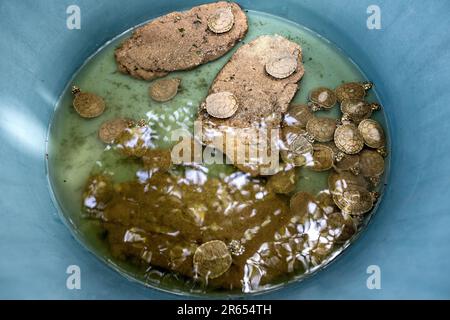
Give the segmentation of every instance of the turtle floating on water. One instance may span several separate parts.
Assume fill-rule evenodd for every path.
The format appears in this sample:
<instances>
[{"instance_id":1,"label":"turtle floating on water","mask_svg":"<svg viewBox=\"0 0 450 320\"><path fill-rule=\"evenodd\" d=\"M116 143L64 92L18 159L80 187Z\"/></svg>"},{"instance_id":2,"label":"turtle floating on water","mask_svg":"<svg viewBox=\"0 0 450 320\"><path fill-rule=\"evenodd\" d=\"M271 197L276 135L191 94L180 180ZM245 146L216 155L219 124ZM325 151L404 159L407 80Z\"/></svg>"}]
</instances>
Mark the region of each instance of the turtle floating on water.
<instances>
[{"instance_id":1,"label":"turtle floating on water","mask_svg":"<svg viewBox=\"0 0 450 320\"><path fill-rule=\"evenodd\" d=\"M335 90L337 100L341 103L345 100L363 100L366 95L366 91L372 88L373 84L369 82L357 83L359 82L348 82L350 83L345 83L339 86Z\"/></svg>"},{"instance_id":2,"label":"turtle floating on water","mask_svg":"<svg viewBox=\"0 0 450 320\"><path fill-rule=\"evenodd\" d=\"M73 102L73 106L75 110L81 117L86 118L94 118L100 116L104 112L105 108L105 103L103 99L99 96L93 93L87 92L82 92L79 87L73 85L72 89L72 93L74 96Z\"/></svg>"},{"instance_id":3,"label":"turtle floating on water","mask_svg":"<svg viewBox=\"0 0 450 320\"><path fill-rule=\"evenodd\" d=\"M369 118L372 114L372 112L380 109L380 105L376 103L368 103L363 100L351 99L347 99L342 101L340 107L343 114L342 121L351 121L358 124L363 120Z\"/></svg>"},{"instance_id":4,"label":"turtle floating on water","mask_svg":"<svg viewBox=\"0 0 450 320\"><path fill-rule=\"evenodd\" d=\"M334 133L334 141L338 149L347 154L357 154L362 150L364 146L364 142L363 138L355 125L350 123L346 123L341 125L337 127Z\"/></svg>"},{"instance_id":5,"label":"turtle floating on water","mask_svg":"<svg viewBox=\"0 0 450 320\"><path fill-rule=\"evenodd\" d=\"M309 97L310 104L312 111L318 111L323 109L327 110L332 109L335 105L337 101L337 99L336 95L334 91L328 88L324 87L319 87L314 89L310 92Z\"/></svg>"}]
</instances>

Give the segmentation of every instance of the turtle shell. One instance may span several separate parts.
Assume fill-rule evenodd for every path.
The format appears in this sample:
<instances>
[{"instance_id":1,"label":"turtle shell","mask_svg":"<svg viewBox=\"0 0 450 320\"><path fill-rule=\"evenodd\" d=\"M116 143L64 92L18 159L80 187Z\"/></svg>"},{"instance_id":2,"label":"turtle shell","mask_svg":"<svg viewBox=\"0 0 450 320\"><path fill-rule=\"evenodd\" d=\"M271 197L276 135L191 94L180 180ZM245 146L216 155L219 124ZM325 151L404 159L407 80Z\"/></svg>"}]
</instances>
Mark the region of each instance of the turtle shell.
<instances>
[{"instance_id":1,"label":"turtle shell","mask_svg":"<svg viewBox=\"0 0 450 320\"><path fill-rule=\"evenodd\" d=\"M341 102L345 100L352 99L360 100L364 99L364 98L366 94L366 90L370 89L373 85L371 83L367 83L349 82L350 83L345 83L339 86L335 89L336 96L338 101Z\"/></svg>"},{"instance_id":2,"label":"turtle shell","mask_svg":"<svg viewBox=\"0 0 450 320\"><path fill-rule=\"evenodd\" d=\"M292 164L296 166L301 166L306 165L307 157L311 155L313 151L313 145L308 141L304 135L300 135L293 139L287 146L287 150L281 150L280 153L282 160L286 163Z\"/></svg>"},{"instance_id":3,"label":"turtle shell","mask_svg":"<svg viewBox=\"0 0 450 320\"><path fill-rule=\"evenodd\" d=\"M296 170L292 168L285 168L279 172L274 175L270 176L267 182L267 187L272 190L276 193L281 194L287 194L293 192L295 188L296 184Z\"/></svg>"},{"instance_id":4,"label":"turtle shell","mask_svg":"<svg viewBox=\"0 0 450 320\"><path fill-rule=\"evenodd\" d=\"M383 147L385 144L385 135L383 129L380 124L376 121L372 119L366 119L362 121L358 124L358 129L366 145L372 148L376 148L377 149Z\"/></svg>"},{"instance_id":5,"label":"turtle shell","mask_svg":"<svg viewBox=\"0 0 450 320\"><path fill-rule=\"evenodd\" d=\"M100 127L98 134L100 140L107 144L112 143L121 135L123 131L130 126L133 122L132 120L125 118L114 118L116 119L109 120L103 123Z\"/></svg>"},{"instance_id":6,"label":"turtle shell","mask_svg":"<svg viewBox=\"0 0 450 320\"><path fill-rule=\"evenodd\" d=\"M352 155L344 154L340 161L336 161L335 160L334 167L337 172L348 171L352 172L354 174L359 174L359 166L360 158L358 154Z\"/></svg>"},{"instance_id":7,"label":"turtle shell","mask_svg":"<svg viewBox=\"0 0 450 320\"><path fill-rule=\"evenodd\" d=\"M294 73L297 69L298 63L297 58L289 52L287 50L285 53L275 57L273 57L269 60L265 66L266 72L271 76L277 79L283 79L288 77Z\"/></svg>"},{"instance_id":8,"label":"turtle shell","mask_svg":"<svg viewBox=\"0 0 450 320\"><path fill-rule=\"evenodd\" d=\"M142 157L142 161L145 169L154 171L165 172L169 170L172 164L171 159L171 149L148 149Z\"/></svg>"},{"instance_id":9,"label":"turtle shell","mask_svg":"<svg viewBox=\"0 0 450 320\"><path fill-rule=\"evenodd\" d=\"M99 96L93 93L88 92L84 92L74 91L75 96L73 102L73 106L75 110L81 117L86 118L92 118L100 116L104 112L105 108L105 103L103 99Z\"/></svg>"},{"instance_id":10,"label":"turtle shell","mask_svg":"<svg viewBox=\"0 0 450 320\"><path fill-rule=\"evenodd\" d=\"M211 93L206 99L206 109L209 115L214 116L212 117L223 119L231 117L237 110L239 106L236 97L230 92L223 91L225 92Z\"/></svg>"},{"instance_id":11,"label":"turtle shell","mask_svg":"<svg viewBox=\"0 0 450 320\"><path fill-rule=\"evenodd\" d=\"M135 157L141 158L148 150L154 147L153 142L153 131L150 127L146 126L137 126L125 129L119 136L115 141L117 149L126 156Z\"/></svg>"},{"instance_id":12,"label":"turtle shell","mask_svg":"<svg viewBox=\"0 0 450 320\"><path fill-rule=\"evenodd\" d=\"M178 92L178 89L182 79L174 78L169 79L163 79L157 80L150 86L149 90L149 94L152 99L158 102L165 102L170 100L175 97Z\"/></svg>"},{"instance_id":13,"label":"turtle shell","mask_svg":"<svg viewBox=\"0 0 450 320\"><path fill-rule=\"evenodd\" d=\"M309 99L313 105L317 107L319 109L330 109L334 107L337 101L336 95L334 91L328 88L324 87L319 87L312 90L309 95Z\"/></svg>"},{"instance_id":14,"label":"turtle shell","mask_svg":"<svg viewBox=\"0 0 450 320\"><path fill-rule=\"evenodd\" d=\"M283 140L283 141L289 150L289 145L291 145L294 140L298 138L297 137L306 135L306 131L303 129L299 127L295 126L283 126L281 130L281 136Z\"/></svg>"},{"instance_id":15,"label":"turtle shell","mask_svg":"<svg viewBox=\"0 0 450 320\"><path fill-rule=\"evenodd\" d=\"M364 119L370 118L373 111L379 108L379 104L371 104L364 101L364 100L347 99L342 101L341 106L341 112L345 115L351 120L356 123L358 123Z\"/></svg>"},{"instance_id":16,"label":"turtle shell","mask_svg":"<svg viewBox=\"0 0 450 320\"><path fill-rule=\"evenodd\" d=\"M344 242L352 237L355 233L357 229L354 221L351 216L346 215L340 212L334 212L327 215L327 227L329 230L329 234L334 236L336 242Z\"/></svg>"},{"instance_id":17,"label":"turtle shell","mask_svg":"<svg viewBox=\"0 0 450 320\"><path fill-rule=\"evenodd\" d=\"M303 129L306 128L306 125L309 120L313 117L313 113L307 105L300 104L298 105L291 105L288 110L283 119L283 126L295 126Z\"/></svg>"},{"instance_id":18,"label":"turtle shell","mask_svg":"<svg viewBox=\"0 0 450 320\"><path fill-rule=\"evenodd\" d=\"M322 214L322 211L319 205L315 199L313 195L307 192L298 192L292 196L290 200L290 208L292 212L299 216L303 219L307 218L309 216L316 216Z\"/></svg>"},{"instance_id":19,"label":"turtle shell","mask_svg":"<svg viewBox=\"0 0 450 320\"><path fill-rule=\"evenodd\" d=\"M328 185L329 189L332 194L341 194L345 191L355 189L357 190L362 189L367 189L368 185L367 181L360 175L355 175L347 170L342 172L332 172L328 177Z\"/></svg>"},{"instance_id":20,"label":"turtle shell","mask_svg":"<svg viewBox=\"0 0 450 320\"><path fill-rule=\"evenodd\" d=\"M307 122L306 129L309 135L319 142L328 142L332 140L337 126L336 120L331 118L321 117L313 117Z\"/></svg>"},{"instance_id":21,"label":"turtle shell","mask_svg":"<svg viewBox=\"0 0 450 320\"><path fill-rule=\"evenodd\" d=\"M344 212L353 215L361 215L368 212L373 208L374 202L374 198L371 192L364 189L353 189L349 190L345 190L343 193L333 194L333 199L337 206Z\"/></svg>"},{"instance_id":22,"label":"turtle shell","mask_svg":"<svg viewBox=\"0 0 450 320\"><path fill-rule=\"evenodd\" d=\"M366 177L377 177L383 174L385 166L384 159L377 151L373 150L363 150L360 154L359 168L362 175Z\"/></svg>"},{"instance_id":23,"label":"turtle shell","mask_svg":"<svg viewBox=\"0 0 450 320\"><path fill-rule=\"evenodd\" d=\"M334 133L334 141L338 149L347 154L357 154L362 150L364 146L364 142L363 138L355 125L351 124L344 124L339 126L338 126Z\"/></svg>"},{"instance_id":24,"label":"turtle shell","mask_svg":"<svg viewBox=\"0 0 450 320\"><path fill-rule=\"evenodd\" d=\"M194 269L199 275L207 279L212 279L220 277L223 274L230 268L232 261L231 254L227 246L223 241L217 240L213 240L208 242L204 243L197 248L195 252L193 257Z\"/></svg>"},{"instance_id":25,"label":"turtle shell","mask_svg":"<svg viewBox=\"0 0 450 320\"><path fill-rule=\"evenodd\" d=\"M231 30L234 24L234 16L230 7L226 8L217 9L210 17L208 17L207 23L209 30L217 34L219 34L227 32Z\"/></svg>"},{"instance_id":26,"label":"turtle shell","mask_svg":"<svg viewBox=\"0 0 450 320\"><path fill-rule=\"evenodd\" d=\"M325 145L319 144L315 144L313 147L313 151L312 164L311 169L315 171L325 171L330 169L333 167L334 155L333 149Z\"/></svg>"},{"instance_id":27,"label":"turtle shell","mask_svg":"<svg viewBox=\"0 0 450 320\"><path fill-rule=\"evenodd\" d=\"M338 209L337 208L333 200L331 192L327 189L320 191L316 196L316 201L324 212L328 214L334 212Z\"/></svg>"}]
</instances>

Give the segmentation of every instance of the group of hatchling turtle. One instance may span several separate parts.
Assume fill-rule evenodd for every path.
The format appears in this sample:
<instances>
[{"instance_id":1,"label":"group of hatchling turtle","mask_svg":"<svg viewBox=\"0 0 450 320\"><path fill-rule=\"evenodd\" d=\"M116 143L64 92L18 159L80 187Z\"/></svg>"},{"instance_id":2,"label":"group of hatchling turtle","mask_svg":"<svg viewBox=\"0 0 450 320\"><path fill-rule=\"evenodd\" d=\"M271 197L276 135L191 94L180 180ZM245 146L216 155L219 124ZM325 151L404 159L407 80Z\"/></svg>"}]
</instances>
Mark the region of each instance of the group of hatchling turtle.
<instances>
[{"instance_id":1,"label":"group of hatchling turtle","mask_svg":"<svg viewBox=\"0 0 450 320\"><path fill-rule=\"evenodd\" d=\"M314 89L310 92L308 104L298 105L292 105L284 117L282 132L283 147L280 153L282 159L285 164L282 171L269 179L269 185L274 186L275 191L281 193L288 193L293 191L294 183L289 184L286 177L292 174L292 167L305 166L315 171L324 171L331 170L328 182L330 191L335 204L345 213L356 216L364 214L371 210L378 196L377 192L369 191L376 188L380 181L380 177L384 173L386 152L386 140L382 126L375 120L370 118L373 112L380 109L380 105L375 103L369 103L365 101L366 91L372 88L372 84L367 82L363 83L352 82L342 84L334 90L322 87ZM341 119L315 116L314 111L325 110L330 110L339 103L342 114ZM289 178L291 182L295 180L295 176Z\"/></svg>"},{"instance_id":2,"label":"group of hatchling turtle","mask_svg":"<svg viewBox=\"0 0 450 320\"><path fill-rule=\"evenodd\" d=\"M352 216L360 216L372 209L378 196L374 190L379 183L384 170L386 153L386 141L384 132L380 124L375 120L370 118L373 112L379 109L380 104L365 102L366 91L372 88L372 83L351 82L342 84L334 90L322 87L311 90L308 104L292 105L284 116L282 127L282 147L280 153L283 162L278 173L268 178L266 185L276 193L289 194L294 193L296 181L295 167L305 166L315 171L330 171L328 181L330 200L345 214ZM243 249L238 242L229 247L222 241L214 240L205 243L198 247L193 258L193 263L198 274L211 279L218 277L228 270L232 262L231 254L240 255ZM105 122L100 126L98 134L101 141L108 144L118 141L118 137L134 139L135 135L142 136L145 130L145 123L141 123L125 118L116 118ZM209 94L205 101L206 112L213 118L224 119L232 117L239 108L239 102L232 92L223 91ZM83 118L92 118L100 116L105 110L105 101L96 94L81 91L78 87L73 87L72 92L74 96L73 105L76 112ZM284 79L290 76L297 70L298 62L295 54L287 53L271 57L265 64L265 72L275 79ZM129 155L142 157L145 166L156 166L165 170L170 167L170 153L156 150L147 153L145 146L145 139L140 139L142 148L127 149L123 147L122 152ZM177 78L167 78L153 81L148 92L151 99L157 102L165 102L174 98L178 92L181 80ZM235 23L235 18L230 7L218 9L208 17L207 26L210 31L218 35L230 31ZM290 199L291 208L295 210L317 200L307 192L297 192ZM325 111L333 109L339 103L342 114L341 119L317 116L315 112L321 110ZM129 137L122 136L126 131Z\"/></svg>"}]
</instances>

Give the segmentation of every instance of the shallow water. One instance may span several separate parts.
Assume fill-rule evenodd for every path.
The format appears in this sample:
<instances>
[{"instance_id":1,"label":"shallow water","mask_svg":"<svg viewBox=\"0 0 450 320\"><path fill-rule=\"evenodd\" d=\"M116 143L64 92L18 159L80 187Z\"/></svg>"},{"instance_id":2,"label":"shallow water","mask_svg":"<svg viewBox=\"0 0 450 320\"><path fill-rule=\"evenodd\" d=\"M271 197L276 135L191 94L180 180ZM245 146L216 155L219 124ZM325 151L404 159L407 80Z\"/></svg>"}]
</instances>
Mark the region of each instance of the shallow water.
<instances>
[{"instance_id":1,"label":"shallow water","mask_svg":"<svg viewBox=\"0 0 450 320\"><path fill-rule=\"evenodd\" d=\"M161 139L154 141L157 147L168 147L172 144L166 137L177 128L191 129L196 116L198 106L207 94L208 86L239 45L221 58L191 71L171 73L169 77L182 78L182 83L179 93L173 100L163 103L153 102L148 95L148 82L138 80L117 72L113 51L121 41L130 35L129 32L109 43L83 65L64 92L57 106L49 134L48 157L49 176L52 188L62 213L79 236L96 254L116 265L129 275L144 282L169 290L178 291L201 291L205 289L190 282L180 281L179 277L173 274L164 272L156 268L146 272L131 263L113 258L104 240L104 234L97 221L83 218L81 205L82 193L87 180L92 171L106 170L115 173L115 181L127 181L135 175L136 167L114 157L97 136L99 126L106 120L118 117L126 117L134 119L146 119ZM269 34L278 34L302 45L305 74L300 83L300 88L292 103L305 103L310 89L319 86L334 88L343 82L366 80L354 63L334 46L321 37L298 25L276 17L256 12L248 12L249 30L244 42L249 42L260 35ZM100 117L88 120L79 117L73 109L70 88L73 84L104 97L107 106L106 111ZM328 172L318 173L305 168L300 168L296 189L316 193L327 188ZM209 167L208 175L212 176L229 175L235 170L232 166L217 165ZM382 111L378 111L372 116L386 128ZM318 113L328 116L339 116L339 110L336 106L332 111ZM294 276L293 275L277 279L274 283L279 283ZM376 101L373 91L368 95L368 100ZM270 287L272 282L269 286L254 288L247 291L256 291ZM305 270L298 270L297 275Z\"/></svg>"}]
</instances>

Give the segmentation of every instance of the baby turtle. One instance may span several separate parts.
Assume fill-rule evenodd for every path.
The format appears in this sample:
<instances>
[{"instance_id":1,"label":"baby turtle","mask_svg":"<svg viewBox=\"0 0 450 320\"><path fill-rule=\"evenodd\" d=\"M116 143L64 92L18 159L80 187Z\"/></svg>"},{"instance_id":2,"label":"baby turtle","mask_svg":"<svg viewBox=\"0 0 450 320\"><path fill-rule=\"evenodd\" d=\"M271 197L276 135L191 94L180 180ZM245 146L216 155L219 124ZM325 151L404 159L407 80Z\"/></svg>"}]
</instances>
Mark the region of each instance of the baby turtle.
<instances>
[{"instance_id":1,"label":"baby turtle","mask_svg":"<svg viewBox=\"0 0 450 320\"><path fill-rule=\"evenodd\" d=\"M292 196L290 200L290 208L292 212L304 219L311 215L311 216L315 216L321 213L322 211L319 205L316 201L313 195L307 192L298 192Z\"/></svg>"},{"instance_id":2,"label":"baby turtle","mask_svg":"<svg viewBox=\"0 0 450 320\"><path fill-rule=\"evenodd\" d=\"M141 158L150 148L154 147L152 140L153 136L153 131L150 127L146 126L135 126L130 128L126 128L120 135L116 140L118 150L126 156L135 157Z\"/></svg>"},{"instance_id":3,"label":"baby turtle","mask_svg":"<svg viewBox=\"0 0 450 320\"><path fill-rule=\"evenodd\" d=\"M345 83L341 85L335 89L336 96L338 101L341 102L345 100L352 99L360 100L364 99L367 90L371 89L373 86L373 84L369 82L357 83L359 82L352 82L348 83Z\"/></svg>"},{"instance_id":4,"label":"baby turtle","mask_svg":"<svg viewBox=\"0 0 450 320\"><path fill-rule=\"evenodd\" d=\"M208 17L207 23L209 30L217 34L225 33L231 30L234 24L234 16L230 7L226 8L217 9L212 15Z\"/></svg>"},{"instance_id":5,"label":"baby turtle","mask_svg":"<svg viewBox=\"0 0 450 320\"><path fill-rule=\"evenodd\" d=\"M286 145L288 146L299 136L306 135L306 131L303 129L299 127L295 126L283 126L281 129L281 136Z\"/></svg>"},{"instance_id":6,"label":"baby turtle","mask_svg":"<svg viewBox=\"0 0 450 320\"><path fill-rule=\"evenodd\" d=\"M322 171L326 171L332 168L333 166L334 158L334 154L333 149L325 145L319 144L315 144L313 147L313 151L312 164L311 169L318 172Z\"/></svg>"},{"instance_id":7,"label":"baby turtle","mask_svg":"<svg viewBox=\"0 0 450 320\"><path fill-rule=\"evenodd\" d=\"M306 129L310 137L316 141L321 142L328 142L332 140L337 126L336 120L331 118L321 117L313 117L307 122Z\"/></svg>"},{"instance_id":8,"label":"baby turtle","mask_svg":"<svg viewBox=\"0 0 450 320\"><path fill-rule=\"evenodd\" d=\"M133 121L129 119L123 118L118 118L110 120L103 123L100 128L98 134L100 140L107 144L113 143L121 134L124 130L132 125Z\"/></svg>"},{"instance_id":9,"label":"baby turtle","mask_svg":"<svg viewBox=\"0 0 450 320\"><path fill-rule=\"evenodd\" d=\"M267 187L273 191L278 194L288 194L294 191L296 183L296 170L291 166L287 166L279 172L274 175L270 176L267 182Z\"/></svg>"},{"instance_id":10,"label":"baby turtle","mask_svg":"<svg viewBox=\"0 0 450 320\"><path fill-rule=\"evenodd\" d=\"M377 151L371 150L363 150L360 154L360 158L359 165L361 174L365 177L378 177L383 174L385 166L384 159Z\"/></svg>"},{"instance_id":11,"label":"baby turtle","mask_svg":"<svg viewBox=\"0 0 450 320\"><path fill-rule=\"evenodd\" d=\"M354 189L356 190L363 189L367 189L368 185L366 180L360 175L355 175L349 171L339 172L341 173L333 172L329 174L328 181L328 185L329 189L332 194L341 194L345 191Z\"/></svg>"},{"instance_id":12,"label":"baby turtle","mask_svg":"<svg viewBox=\"0 0 450 320\"><path fill-rule=\"evenodd\" d=\"M366 145L372 148L378 149L384 147L385 143L385 137L384 132L380 124L376 121L372 119L366 119L361 121L358 127L360 133Z\"/></svg>"},{"instance_id":13,"label":"baby turtle","mask_svg":"<svg viewBox=\"0 0 450 320\"><path fill-rule=\"evenodd\" d=\"M298 63L296 57L288 52L284 54L276 57L271 58L265 65L266 72L273 77L277 79L283 79L288 77L296 71Z\"/></svg>"},{"instance_id":14,"label":"baby turtle","mask_svg":"<svg viewBox=\"0 0 450 320\"><path fill-rule=\"evenodd\" d=\"M80 88L73 86L72 89L72 94L74 95L73 106L76 111L81 117L86 118L92 118L96 117L100 115L104 112L105 107L105 103L103 99L97 95L93 93L87 92L81 92Z\"/></svg>"},{"instance_id":15,"label":"baby turtle","mask_svg":"<svg viewBox=\"0 0 450 320\"><path fill-rule=\"evenodd\" d=\"M360 174L360 168L359 166L360 158L358 154L352 155L344 154L341 159L338 160L340 161L335 161L334 165L334 169L338 172L347 171L349 171L356 175Z\"/></svg>"},{"instance_id":16,"label":"baby turtle","mask_svg":"<svg viewBox=\"0 0 450 320\"><path fill-rule=\"evenodd\" d=\"M239 105L235 96L230 92L223 91L225 92L221 92L210 94L206 99L206 109L209 115L214 116L212 117L223 119L231 117L237 110Z\"/></svg>"},{"instance_id":17,"label":"baby turtle","mask_svg":"<svg viewBox=\"0 0 450 320\"><path fill-rule=\"evenodd\" d=\"M361 215L368 212L372 209L377 197L376 193L368 191L364 189L353 189L351 190L346 190L340 194L333 194L333 199L338 207L345 213L352 215Z\"/></svg>"},{"instance_id":18,"label":"baby turtle","mask_svg":"<svg viewBox=\"0 0 450 320\"><path fill-rule=\"evenodd\" d=\"M352 217L344 214L340 212L334 212L327 215L327 226L329 230L329 234L333 236L338 243L344 242L351 238L355 233L357 229L354 222Z\"/></svg>"},{"instance_id":19,"label":"baby turtle","mask_svg":"<svg viewBox=\"0 0 450 320\"><path fill-rule=\"evenodd\" d=\"M208 242L204 243L197 248L194 254L193 259L194 269L196 273L203 277L207 279L212 279L220 277L223 274L230 268L232 262L232 258L229 250L227 246L223 241L217 240L213 240Z\"/></svg>"},{"instance_id":20,"label":"baby turtle","mask_svg":"<svg viewBox=\"0 0 450 320\"><path fill-rule=\"evenodd\" d=\"M351 124L344 124L337 127L336 131L334 133L334 141L338 149L347 154L357 154L362 150L364 146L364 142L363 138L355 125Z\"/></svg>"},{"instance_id":21,"label":"baby turtle","mask_svg":"<svg viewBox=\"0 0 450 320\"><path fill-rule=\"evenodd\" d=\"M300 131L295 134L290 132L284 136L284 149L280 150L280 154L282 159L285 163L292 164L295 166L301 166L305 165L307 161L307 157L311 155L313 151L313 147L306 137L306 132L300 129Z\"/></svg>"},{"instance_id":22,"label":"baby turtle","mask_svg":"<svg viewBox=\"0 0 450 320\"><path fill-rule=\"evenodd\" d=\"M170 169L171 165L171 150L167 149L148 149L142 157L143 164L145 169L150 170L155 170L161 172L166 172Z\"/></svg>"},{"instance_id":23,"label":"baby turtle","mask_svg":"<svg viewBox=\"0 0 450 320\"><path fill-rule=\"evenodd\" d=\"M363 100L348 99L341 101L341 110L343 114L343 120L350 120L358 124L363 120L369 118L372 114L373 111L380 109L380 105L376 103L368 103Z\"/></svg>"},{"instance_id":24,"label":"baby turtle","mask_svg":"<svg viewBox=\"0 0 450 320\"><path fill-rule=\"evenodd\" d=\"M288 110L283 119L283 125L286 126L293 126L298 127L303 129L306 128L306 125L309 120L314 116L309 106L301 104L299 105L291 105Z\"/></svg>"},{"instance_id":25,"label":"baby turtle","mask_svg":"<svg viewBox=\"0 0 450 320\"><path fill-rule=\"evenodd\" d=\"M337 208L333 200L331 192L327 189L320 191L316 196L316 201L324 212L327 214L331 214L337 210Z\"/></svg>"},{"instance_id":26,"label":"baby turtle","mask_svg":"<svg viewBox=\"0 0 450 320\"><path fill-rule=\"evenodd\" d=\"M165 79L157 80L153 82L149 89L149 94L152 99L158 102L165 102L170 100L175 97L178 91L179 86L181 82L181 79L175 78Z\"/></svg>"},{"instance_id":27,"label":"baby turtle","mask_svg":"<svg viewBox=\"0 0 450 320\"><path fill-rule=\"evenodd\" d=\"M310 104L312 108L313 111L316 111L324 109L330 109L334 107L337 101L336 95L334 91L328 88L323 87L319 87L319 88L314 89L310 92L309 96Z\"/></svg>"}]
</instances>

